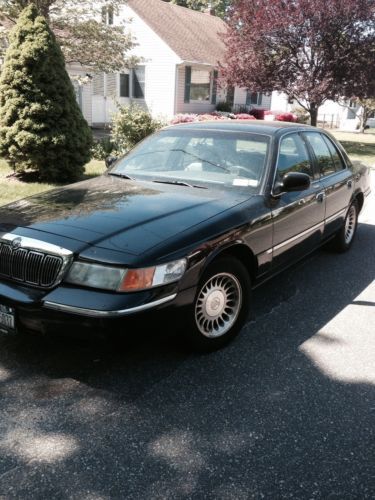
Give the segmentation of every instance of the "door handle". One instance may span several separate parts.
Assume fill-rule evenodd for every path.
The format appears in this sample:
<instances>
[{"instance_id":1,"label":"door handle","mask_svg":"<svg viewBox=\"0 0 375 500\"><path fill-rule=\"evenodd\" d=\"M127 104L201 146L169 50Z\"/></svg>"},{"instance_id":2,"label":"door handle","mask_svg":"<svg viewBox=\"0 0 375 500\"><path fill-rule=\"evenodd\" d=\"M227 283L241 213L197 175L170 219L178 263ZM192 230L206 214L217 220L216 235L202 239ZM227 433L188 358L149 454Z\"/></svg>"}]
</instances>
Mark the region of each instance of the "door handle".
<instances>
[{"instance_id":1,"label":"door handle","mask_svg":"<svg viewBox=\"0 0 375 500\"><path fill-rule=\"evenodd\" d=\"M316 195L316 198L317 202L322 203L324 200L326 196L324 191L320 192Z\"/></svg>"}]
</instances>

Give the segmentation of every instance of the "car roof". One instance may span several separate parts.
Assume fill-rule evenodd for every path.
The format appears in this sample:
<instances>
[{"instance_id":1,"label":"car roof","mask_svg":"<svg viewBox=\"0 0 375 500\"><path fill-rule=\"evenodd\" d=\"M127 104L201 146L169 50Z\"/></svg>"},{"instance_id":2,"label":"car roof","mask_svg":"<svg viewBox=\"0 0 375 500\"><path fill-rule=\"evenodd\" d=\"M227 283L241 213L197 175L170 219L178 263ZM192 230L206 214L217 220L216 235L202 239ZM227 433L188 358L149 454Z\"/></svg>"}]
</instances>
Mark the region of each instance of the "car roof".
<instances>
[{"instance_id":1,"label":"car roof","mask_svg":"<svg viewBox=\"0 0 375 500\"><path fill-rule=\"evenodd\" d=\"M271 135L275 135L281 131L285 130L290 131L313 130L317 130L316 128L308 125L284 122L255 120L212 120L201 122L195 122L172 125L165 128L170 129L170 128L177 129L210 130L238 132L257 133Z\"/></svg>"}]
</instances>

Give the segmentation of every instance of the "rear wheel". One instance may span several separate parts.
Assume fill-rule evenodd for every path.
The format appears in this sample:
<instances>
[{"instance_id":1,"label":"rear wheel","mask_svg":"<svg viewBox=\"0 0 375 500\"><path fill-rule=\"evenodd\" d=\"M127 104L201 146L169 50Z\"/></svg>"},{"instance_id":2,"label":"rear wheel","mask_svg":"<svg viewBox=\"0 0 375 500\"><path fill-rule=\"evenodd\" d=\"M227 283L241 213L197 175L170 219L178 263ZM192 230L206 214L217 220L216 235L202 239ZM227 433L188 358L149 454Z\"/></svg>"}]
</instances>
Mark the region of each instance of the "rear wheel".
<instances>
[{"instance_id":1,"label":"rear wheel","mask_svg":"<svg viewBox=\"0 0 375 500\"><path fill-rule=\"evenodd\" d=\"M355 199L350 206L346 215L345 221L341 229L337 233L334 241L335 249L339 252L344 252L348 250L351 246L353 242L357 229L359 209L358 203Z\"/></svg>"},{"instance_id":2,"label":"rear wheel","mask_svg":"<svg viewBox=\"0 0 375 500\"><path fill-rule=\"evenodd\" d=\"M228 257L222 257L213 263L207 270L200 282L193 305L189 309L189 320L186 332L189 341L198 350L207 352L218 349L232 340L240 331L248 316L250 307L250 295L251 287L249 275L244 265L236 259Z\"/></svg>"}]
</instances>

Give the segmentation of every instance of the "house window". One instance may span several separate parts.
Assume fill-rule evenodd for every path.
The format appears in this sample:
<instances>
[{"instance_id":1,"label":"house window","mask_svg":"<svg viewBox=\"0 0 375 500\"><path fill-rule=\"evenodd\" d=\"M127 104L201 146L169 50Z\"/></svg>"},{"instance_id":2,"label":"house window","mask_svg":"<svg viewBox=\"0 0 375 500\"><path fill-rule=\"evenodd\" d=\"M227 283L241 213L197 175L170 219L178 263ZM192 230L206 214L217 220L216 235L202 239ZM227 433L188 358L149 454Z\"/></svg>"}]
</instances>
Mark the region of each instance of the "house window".
<instances>
[{"instance_id":1,"label":"house window","mask_svg":"<svg viewBox=\"0 0 375 500\"><path fill-rule=\"evenodd\" d=\"M209 71L201 70L195 70L193 69L191 73L190 94L190 100L195 101L210 101L211 89L211 74Z\"/></svg>"},{"instance_id":2,"label":"house window","mask_svg":"<svg viewBox=\"0 0 375 500\"><path fill-rule=\"evenodd\" d=\"M127 98L131 97L130 96L130 75L128 74L120 74L120 97Z\"/></svg>"},{"instance_id":3,"label":"house window","mask_svg":"<svg viewBox=\"0 0 375 500\"><path fill-rule=\"evenodd\" d=\"M246 104L247 105L261 105L262 101L262 93L260 92L253 92L247 91Z\"/></svg>"},{"instance_id":4,"label":"house window","mask_svg":"<svg viewBox=\"0 0 375 500\"><path fill-rule=\"evenodd\" d=\"M137 68L133 69L132 73L133 75L133 97L136 98L140 99L144 99L145 95L145 66L138 66Z\"/></svg>"},{"instance_id":5,"label":"house window","mask_svg":"<svg viewBox=\"0 0 375 500\"><path fill-rule=\"evenodd\" d=\"M113 6L109 5L111 6L103 6L102 11L102 20L103 24L109 25L113 25L114 23L114 10Z\"/></svg>"}]
</instances>

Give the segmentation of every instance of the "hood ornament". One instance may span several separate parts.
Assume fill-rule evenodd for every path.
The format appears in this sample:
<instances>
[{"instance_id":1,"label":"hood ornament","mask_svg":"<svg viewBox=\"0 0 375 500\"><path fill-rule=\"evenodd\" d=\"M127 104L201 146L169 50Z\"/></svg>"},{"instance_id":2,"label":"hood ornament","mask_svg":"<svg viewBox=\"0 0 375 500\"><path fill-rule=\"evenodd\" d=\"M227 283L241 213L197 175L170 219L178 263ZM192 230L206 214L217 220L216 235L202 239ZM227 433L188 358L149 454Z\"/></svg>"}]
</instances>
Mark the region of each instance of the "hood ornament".
<instances>
[{"instance_id":1,"label":"hood ornament","mask_svg":"<svg viewBox=\"0 0 375 500\"><path fill-rule=\"evenodd\" d=\"M16 238L11 242L11 246L13 250L15 250L19 249L22 245L22 238Z\"/></svg>"}]
</instances>

